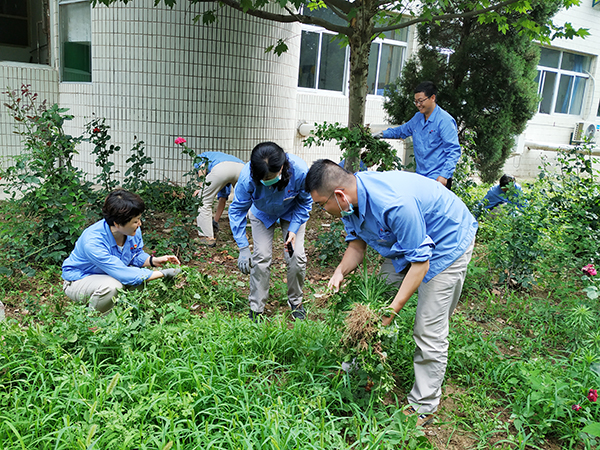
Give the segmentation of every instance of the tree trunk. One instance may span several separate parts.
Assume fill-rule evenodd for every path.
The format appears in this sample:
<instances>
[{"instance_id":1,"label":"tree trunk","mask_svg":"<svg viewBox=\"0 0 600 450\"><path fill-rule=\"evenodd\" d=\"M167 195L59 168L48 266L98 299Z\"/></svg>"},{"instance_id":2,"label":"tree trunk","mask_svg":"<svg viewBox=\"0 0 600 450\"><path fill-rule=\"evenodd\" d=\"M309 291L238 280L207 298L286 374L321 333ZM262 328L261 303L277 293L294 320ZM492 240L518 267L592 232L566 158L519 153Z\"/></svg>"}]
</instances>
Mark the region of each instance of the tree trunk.
<instances>
[{"instance_id":1,"label":"tree trunk","mask_svg":"<svg viewBox=\"0 0 600 450\"><path fill-rule=\"evenodd\" d=\"M373 18L376 12L374 5L372 0L357 0L356 5L357 14L350 24L354 31L349 35L350 59L349 102L348 128L352 128L364 125L367 93L367 83L369 59L374 27ZM358 154L361 149L356 149L356 153L349 155L346 161L346 168L351 171L358 170Z\"/></svg>"}]
</instances>

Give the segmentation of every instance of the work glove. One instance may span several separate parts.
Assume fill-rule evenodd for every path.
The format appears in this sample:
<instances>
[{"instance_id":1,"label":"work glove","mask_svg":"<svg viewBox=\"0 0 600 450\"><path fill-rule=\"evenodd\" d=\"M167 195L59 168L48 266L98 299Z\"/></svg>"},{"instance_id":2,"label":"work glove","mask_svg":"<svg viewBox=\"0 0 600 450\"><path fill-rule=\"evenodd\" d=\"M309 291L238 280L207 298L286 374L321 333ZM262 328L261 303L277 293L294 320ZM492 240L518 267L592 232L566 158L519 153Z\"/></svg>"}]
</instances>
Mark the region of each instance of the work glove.
<instances>
[{"instance_id":1,"label":"work glove","mask_svg":"<svg viewBox=\"0 0 600 450\"><path fill-rule=\"evenodd\" d=\"M240 249L238 260L238 267L240 271L244 274L249 274L252 266L251 259L251 252L249 247L245 247Z\"/></svg>"},{"instance_id":2,"label":"work glove","mask_svg":"<svg viewBox=\"0 0 600 450\"><path fill-rule=\"evenodd\" d=\"M376 139L382 139L383 137L383 131L378 131L380 132L374 133L373 132L372 137Z\"/></svg>"},{"instance_id":3,"label":"work glove","mask_svg":"<svg viewBox=\"0 0 600 450\"><path fill-rule=\"evenodd\" d=\"M164 278L170 279L174 278L181 272L181 268L165 268L167 269L162 269L159 271L163 274Z\"/></svg>"},{"instance_id":4,"label":"work glove","mask_svg":"<svg viewBox=\"0 0 600 450\"><path fill-rule=\"evenodd\" d=\"M213 233L216 234L218 233L219 229L219 223L214 220L213 220L212 224L213 228Z\"/></svg>"}]
</instances>

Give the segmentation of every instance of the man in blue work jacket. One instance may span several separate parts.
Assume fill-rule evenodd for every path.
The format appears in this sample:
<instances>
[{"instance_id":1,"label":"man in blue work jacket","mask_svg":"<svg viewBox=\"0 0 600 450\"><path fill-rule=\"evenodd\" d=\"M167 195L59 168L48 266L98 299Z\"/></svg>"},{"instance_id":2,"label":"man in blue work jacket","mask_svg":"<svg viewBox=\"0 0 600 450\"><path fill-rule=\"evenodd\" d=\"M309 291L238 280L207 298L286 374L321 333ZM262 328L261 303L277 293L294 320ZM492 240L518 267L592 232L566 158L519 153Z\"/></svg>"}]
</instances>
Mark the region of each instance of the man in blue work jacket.
<instances>
[{"instance_id":1,"label":"man in blue work jacket","mask_svg":"<svg viewBox=\"0 0 600 450\"><path fill-rule=\"evenodd\" d=\"M368 244L386 258L380 272L389 282L400 286L390 306L391 316L383 318L383 325L388 325L413 294L418 290L418 302L413 333L416 346L414 357L415 384L408 396L409 407L404 412L418 414L417 424L423 426L432 420L440 402L447 361L449 320L458 302L474 244L477 222L462 201L439 183L417 174L399 171L350 173L329 160L318 160L311 167L306 178L306 189L310 192L314 203L336 217L341 217L346 229L348 248L329 282L329 287L337 291L346 275L351 272L362 262Z\"/></svg>"},{"instance_id":2,"label":"man in blue work jacket","mask_svg":"<svg viewBox=\"0 0 600 450\"><path fill-rule=\"evenodd\" d=\"M404 139L412 135L416 169L416 173L435 180L450 189L452 184L452 177L461 154L461 149L458 139L456 122L452 116L436 104L438 89L432 81L423 81L414 90L414 103L418 110L411 120L397 127L392 127L375 134L374 137L388 139Z\"/></svg>"}]
</instances>

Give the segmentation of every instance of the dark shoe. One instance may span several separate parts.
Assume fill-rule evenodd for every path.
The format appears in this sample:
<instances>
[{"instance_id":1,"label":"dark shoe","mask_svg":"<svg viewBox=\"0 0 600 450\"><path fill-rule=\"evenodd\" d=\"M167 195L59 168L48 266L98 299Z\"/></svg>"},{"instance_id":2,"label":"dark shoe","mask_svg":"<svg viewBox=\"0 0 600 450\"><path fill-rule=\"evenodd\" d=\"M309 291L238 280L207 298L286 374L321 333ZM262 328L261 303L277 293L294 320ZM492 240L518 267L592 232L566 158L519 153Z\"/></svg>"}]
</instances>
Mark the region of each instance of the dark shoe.
<instances>
[{"instance_id":1,"label":"dark shoe","mask_svg":"<svg viewBox=\"0 0 600 450\"><path fill-rule=\"evenodd\" d=\"M412 406L409 406L402 412L407 416L418 414L416 423L416 427L424 427L433 421L435 417L435 413L425 414L419 414L417 412Z\"/></svg>"},{"instance_id":2,"label":"dark shoe","mask_svg":"<svg viewBox=\"0 0 600 450\"><path fill-rule=\"evenodd\" d=\"M249 313L249 317L254 323L258 323L258 322L263 320L264 316L265 315L261 312L256 312L252 310L251 309Z\"/></svg>"},{"instance_id":3,"label":"dark shoe","mask_svg":"<svg viewBox=\"0 0 600 450\"><path fill-rule=\"evenodd\" d=\"M212 239L204 236L196 239L196 242L200 245L207 246L205 247L214 248L216 245L216 239Z\"/></svg>"},{"instance_id":4,"label":"dark shoe","mask_svg":"<svg viewBox=\"0 0 600 450\"><path fill-rule=\"evenodd\" d=\"M212 224L213 228L213 231L215 235L218 233L219 229L219 223L214 220L213 220Z\"/></svg>"},{"instance_id":5,"label":"dark shoe","mask_svg":"<svg viewBox=\"0 0 600 450\"><path fill-rule=\"evenodd\" d=\"M302 304L301 304L294 306L292 304L291 308L292 312L291 313L292 317L296 320L305 320L306 318L306 312Z\"/></svg>"}]
</instances>

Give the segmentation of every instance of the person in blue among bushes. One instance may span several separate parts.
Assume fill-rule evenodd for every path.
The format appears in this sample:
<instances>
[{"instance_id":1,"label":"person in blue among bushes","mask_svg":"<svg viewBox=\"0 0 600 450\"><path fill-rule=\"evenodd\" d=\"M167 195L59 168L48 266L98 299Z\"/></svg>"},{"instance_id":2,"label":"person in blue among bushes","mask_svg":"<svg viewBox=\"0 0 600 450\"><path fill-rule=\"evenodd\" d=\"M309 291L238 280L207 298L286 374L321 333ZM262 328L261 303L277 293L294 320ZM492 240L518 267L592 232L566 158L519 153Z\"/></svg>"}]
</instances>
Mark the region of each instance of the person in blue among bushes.
<instances>
[{"instance_id":1,"label":"person in blue among bushes","mask_svg":"<svg viewBox=\"0 0 600 450\"><path fill-rule=\"evenodd\" d=\"M199 175L205 177L202 187L193 194L200 195L202 203L198 210L197 223L200 237L199 240L200 244L212 247L216 246L215 232L219 229L218 221L224 209L232 187L236 184L244 164L242 160L234 156L221 152L212 151L202 153L198 156L202 161L194 165ZM214 221L212 214L212 207L215 196L219 199Z\"/></svg>"},{"instance_id":2,"label":"person in blue among bushes","mask_svg":"<svg viewBox=\"0 0 600 450\"><path fill-rule=\"evenodd\" d=\"M138 286L148 281L163 277L174 278L180 272L180 268L166 268L158 271L154 269L167 263L181 264L175 255L154 257L144 252L141 228L141 217L145 209L145 204L139 195L122 189L111 192L106 198L102 210L103 219L85 229L75 245L74 249L62 266L63 290L70 299L81 302L89 300L89 306L104 314L114 306L112 299L123 286Z\"/></svg>"},{"instance_id":3,"label":"person in blue among bushes","mask_svg":"<svg viewBox=\"0 0 600 450\"><path fill-rule=\"evenodd\" d=\"M449 320L458 302L473 249L478 224L462 200L438 182L414 173L395 171L379 172L369 171L352 174L331 161L321 159L312 164L306 178L306 188L312 196L314 203L336 217L341 217L346 229L348 246L329 283L329 287L337 292L344 278L362 263L368 244L385 258L380 272L390 284L398 285L399 289L389 307L391 315L383 318L383 325L388 326L413 294L418 291L418 299L413 334L416 345L413 362L416 382L408 395L409 407L404 410L405 414L418 414L417 424L423 426L432 420L440 402L448 355Z\"/></svg>"},{"instance_id":4,"label":"person in blue among bushes","mask_svg":"<svg viewBox=\"0 0 600 450\"><path fill-rule=\"evenodd\" d=\"M490 188L483 199L478 206L486 209L491 210L506 203L513 204L520 208L524 207L525 203L522 197L523 193L520 185L516 181L514 176L505 173L500 179L499 184Z\"/></svg>"},{"instance_id":5,"label":"person in blue among bushes","mask_svg":"<svg viewBox=\"0 0 600 450\"><path fill-rule=\"evenodd\" d=\"M239 248L238 267L243 274L250 274L249 317L256 322L263 313L269 293L270 271L274 233L275 229L280 225L283 233L284 243L284 258L287 265L287 288L288 302L294 319L304 320L306 315L303 305L303 290L306 268L306 258L304 246L304 238L306 225L312 205L312 199L303 187L308 167L302 159L292 154L286 154L280 146L272 142L264 142L257 145L252 151L250 160L241 171L234 193L234 198L229 208L229 219L233 236ZM246 233L247 216L250 222L254 247L252 255Z\"/></svg>"}]
</instances>

